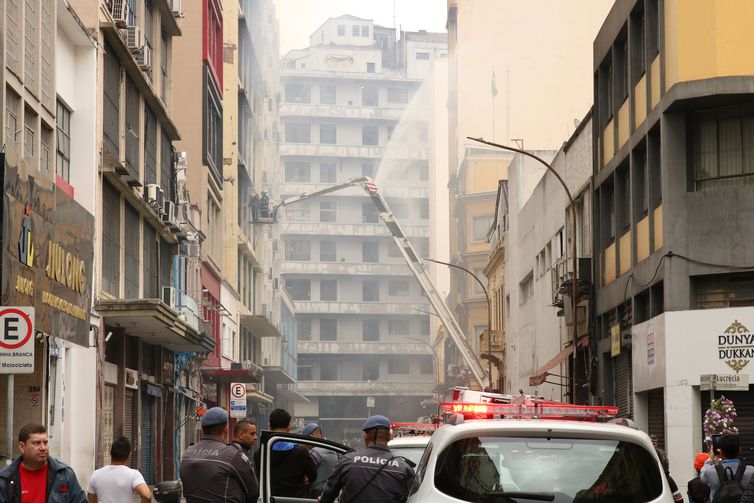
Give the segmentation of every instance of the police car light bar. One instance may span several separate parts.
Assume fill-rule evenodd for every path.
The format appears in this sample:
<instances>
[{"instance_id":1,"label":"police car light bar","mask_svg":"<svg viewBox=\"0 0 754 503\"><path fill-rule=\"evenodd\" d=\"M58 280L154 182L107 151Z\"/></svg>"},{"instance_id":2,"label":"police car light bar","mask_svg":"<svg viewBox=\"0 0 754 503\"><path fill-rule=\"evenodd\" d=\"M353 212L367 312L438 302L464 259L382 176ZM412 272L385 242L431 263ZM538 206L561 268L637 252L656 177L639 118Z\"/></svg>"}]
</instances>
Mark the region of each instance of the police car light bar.
<instances>
[{"instance_id":1,"label":"police car light bar","mask_svg":"<svg viewBox=\"0 0 754 503\"><path fill-rule=\"evenodd\" d=\"M610 406L586 406L566 404L558 402L541 402L536 404L532 401L522 404L500 404L445 402L441 404L441 411L446 414L461 414L467 419L520 418L560 419L571 420L595 421L599 419L613 419L617 414L619 408Z\"/></svg>"}]
</instances>

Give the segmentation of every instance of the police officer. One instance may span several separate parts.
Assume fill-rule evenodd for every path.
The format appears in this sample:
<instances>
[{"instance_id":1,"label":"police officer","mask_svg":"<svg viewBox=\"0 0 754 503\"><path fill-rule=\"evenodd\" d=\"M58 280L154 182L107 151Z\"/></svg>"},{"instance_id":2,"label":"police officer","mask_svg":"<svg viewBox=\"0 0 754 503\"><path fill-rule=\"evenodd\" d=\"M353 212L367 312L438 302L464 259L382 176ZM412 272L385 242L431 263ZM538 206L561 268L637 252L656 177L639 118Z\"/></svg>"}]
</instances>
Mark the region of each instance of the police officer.
<instances>
[{"instance_id":1,"label":"police officer","mask_svg":"<svg viewBox=\"0 0 754 503\"><path fill-rule=\"evenodd\" d=\"M414 471L403 458L392 454L387 444L390 439L390 421L384 416L376 415L367 419L362 428L365 447L358 451L345 454L338 462L332 474L327 480L321 496L321 503L333 503L340 492L340 503L383 503L402 502L407 499L410 485L414 475Z\"/></svg>"},{"instance_id":2,"label":"police officer","mask_svg":"<svg viewBox=\"0 0 754 503\"><path fill-rule=\"evenodd\" d=\"M201 421L203 435L201 440L187 449L182 458L180 466L180 476L183 486L183 493L187 503L217 502L230 503L253 503L257 501L259 491L257 481L250 467L248 458L239 446L225 444L228 430L228 416L226 411L219 407L213 407L204 414Z\"/></svg>"}]
</instances>

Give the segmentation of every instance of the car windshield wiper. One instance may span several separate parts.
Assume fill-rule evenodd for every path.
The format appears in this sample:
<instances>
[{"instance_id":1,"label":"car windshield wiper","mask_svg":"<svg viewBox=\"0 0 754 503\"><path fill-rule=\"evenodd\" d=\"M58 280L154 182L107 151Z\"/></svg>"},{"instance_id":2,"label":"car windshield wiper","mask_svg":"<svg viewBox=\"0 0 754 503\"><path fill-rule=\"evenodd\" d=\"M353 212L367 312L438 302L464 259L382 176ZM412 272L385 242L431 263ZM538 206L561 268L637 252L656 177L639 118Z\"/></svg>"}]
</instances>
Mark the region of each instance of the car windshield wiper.
<instances>
[{"instance_id":1,"label":"car windshield wiper","mask_svg":"<svg viewBox=\"0 0 754 503\"><path fill-rule=\"evenodd\" d=\"M490 501L497 501L497 498L501 498L504 501L515 501L519 499L539 501L554 501L555 497L555 493L537 492L509 491L494 491L486 494L489 498Z\"/></svg>"}]
</instances>

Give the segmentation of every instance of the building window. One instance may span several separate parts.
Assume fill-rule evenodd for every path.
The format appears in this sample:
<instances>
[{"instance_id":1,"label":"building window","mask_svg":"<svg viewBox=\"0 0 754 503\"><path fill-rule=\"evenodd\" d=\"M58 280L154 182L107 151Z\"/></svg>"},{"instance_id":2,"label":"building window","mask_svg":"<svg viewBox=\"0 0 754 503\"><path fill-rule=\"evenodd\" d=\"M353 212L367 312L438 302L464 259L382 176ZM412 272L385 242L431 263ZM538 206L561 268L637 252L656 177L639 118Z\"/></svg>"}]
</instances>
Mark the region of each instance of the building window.
<instances>
[{"instance_id":1,"label":"building window","mask_svg":"<svg viewBox=\"0 0 754 503\"><path fill-rule=\"evenodd\" d=\"M103 198L103 207L102 282L102 290L115 297L119 297L120 281L121 234L121 204L120 193L108 183L104 183Z\"/></svg>"},{"instance_id":2,"label":"building window","mask_svg":"<svg viewBox=\"0 0 754 503\"><path fill-rule=\"evenodd\" d=\"M392 138L395 127L393 126L387 126L386 128L387 138L388 143Z\"/></svg>"},{"instance_id":3,"label":"building window","mask_svg":"<svg viewBox=\"0 0 754 503\"><path fill-rule=\"evenodd\" d=\"M410 357L392 357L388 359L388 374L410 374Z\"/></svg>"},{"instance_id":4,"label":"building window","mask_svg":"<svg viewBox=\"0 0 754 503\"><path fill-rule=\"evenodd\" d=\"M320 85L320 104L336 105L336 85Z\"/></svg>"},{"instance_id":5,"label":"building window","mask_svg":"<svg viewBox=\"0 0 754 503\"><path fill-rule=\"evenodd\" d=\"M222 141L223 130L222 125L222 109L220 97L209 78L208 73L205 66L204 77L204 82L205 86L204 93L204 106L205 118L203 140L204 162L210 167L210 171L214 176L217 183L222 187L222 174L223 170L222 157L222 150L223 146Z\"/></svg>"},{"instance_id":6,"label":"building window","mask_svg":"<svg viewBox=\"0 0 754 503\"><path fill-rule=\"evenodd\" d=\"M430 321L426 319L422 319L420 323L420 335L430 335Z\"/></svg>"},{"instance_id":7,"label":"building window","mask_svg":"<svg viewBox=\"0 0 754 503\"><path fill-rule=\"evenodd\" d=\"M409 321L405 320L389 320L388 325L388 335L409 335L410 331L410 325Z\"/></svg>"},{"instance_id":8,"label":"building window","mask_svg":"<svg viewBox=\"0 0 754 503\"><path fill-rule=\"evenodd\" d=\"M324 279L320 281L320 301L337 301L337 280Z\"/></svg>"},{"instance_id":9,"label":"building window","mask_svg":"<svg viewBox=\"0 0 754 503\"><path fill-rule=\"evenodd\" d=\"M336 203L333 201L324 201L320 203L320 222L336 222Z\"/></svg>"},{"instance_id":10,"label":"building window","mask_svg":"<svg viewBox=\"0 0 754 503\"><path fill-rule=\"evenodd\" d=\"M692 120L692 126L694 138L694 155L693 162L695 190L702 191L725 187L733 187L754 183L754 120L754 104L740 107L727 107L708 112L695 114Z\"/></svg>"},{"instance_id":11,"label":"building window","mask_svg":"<svg viewBox=\"0 0 754 503\"><path fill-rule=\"evenodd\" d=\"M379 262L379 242L375 241L363 241L362 244L362 261L366 263L375 263Z\"/></svg>"},{"instance_id":12,"label":"building window","mask_svg":"<svg viewBox=\"0 0 754 503\"><path fill-rule=\"evenodd\" d=\"M295 301L304 300L311 300L311 284L309 279L285 279L285 287L291 299Z\"/></svg>"},{"instance_id":13,"label":"building window","mask_svg":"<svg viewBox=\"0 0 754 503\"><path fill-rule=\"evenodd\" d=\"M362 88L362 106L371 106L375 107L379 106L379 91L377 87L366 86Z\"/></svg>"},{"instance_id":14,"label":"building window","mask_svg":"<svg viewBox=\"0 0 754 503\"><path fill-rule=\"evenodd\" d=\"M345 25L340 24L338 25L337 26L337 35L340 36L345 36L346 29Z\"/></svg>"},{"instance_id":15,"label":"building window","mask_svg":"<svg viewBox=\"0 0 754 503\"><path fill-rule=\"evenodd\" d=\"M337 169L335 163L324 163L324 162L320 164L320 170L319 177L320 183L335 183L337 178Z\"/></svg>"},{"instance_id":16,"label":"building window","mask_svg":"<svg viewBox=\"0 0 754 503\"><path fill-rule=\"evenodd\" d=\"M286 123L285 129L286 135L285 141L289 143L311 143L311 126L307 123Z\"/></svg>"},{"instance_id":17,"label":"building window","mask_svg":"<svg viewBox=\"0 0 754 503\"><path fill-rule=\"evenodd\" d=\"M361 26L361 37L369 37L370 30L368 25L363 25L365 26Z\"/></svg>"},{"instance_id":18,"label":"building window","mask_svg":"<svg viewBox=\"0 0 754 503\"><path fill-rule=\"evenodd\" d=\"M360 26L358 25L353 25L352 28L352 36L356 37L360 36Z\"/></svg>"},{"instance_id":19,"label":"building window","mask_svg":"<svg viewBox=\"0 0 754 503\"><path fill-rule=\"evenodd\" d=\"M298 331L297 335L299 341L307 341L311 340L311 319L307 318L298 318L297 321L297 325Z\"/></svg>"},{"instance_id":20,"label":"building window","mask_svg":"<svg viewBox=\"0 0 754 503\"><path fill-rule=\"evenodd\" d=\"M336 124L320 124L320 144L336 144Z\"/></svg>"},{"instance_id":21,"label":"building window","mask_svg":"<svg viewBox=\"0 0 754 503\"><path fill-rule=\"evenodd\" d=\"M428 181L429 175L428 177L429 171L428 164L426 163L422 163L419 167L419 180L422 181Z\"/></svg>"},{"instance_id":22,"label":"building window","mask_svg":"<svg viewBox=\"0 0 754 503\"><path fill-rule=\"evenodd\" d=\"M375 73L376 70L374 62L367 62L367 73Z\"/></svg>"},{"instance_id":23,"label":"building window","mask_svg":"<svg viewBox=\"0 0 754 503\"><path fill-rule=\"evenodd\" d=\"M379 145L379 130L377 126L362 126L362 145L370 146L374 146Z\"/></svg>"},{"instance_id":24,"label":"building window","mask_svg":"<svg viewBox=\"0 0 754 503\"><path fill-rule=\"evenodd\" d=\"M434 363L432 358L428 356L424 356L426 357L421 357L420 362L420 373L423 375L430 375L434 373Z\"/></svg>"},{"instance_id":25,"label":"building window","mask_svg":"<svg viewBox=\"0 0 754 503\"><path fill-rule=\"evenodd\" d=\"M312 365L297 365L297 377L299 381L313 381Z\"/></svg>"},{"instance_id":26,"label":"building window","mask_svg":"<svg viewBox=\"0 0 754 503\"><path fill-rule=\"evenodd\" d=\"M310 86L303 84L296 84L290 83L285 85L285 103L300 103L309 104L311 98L310 94L311 94Z\"/></svg>"},{"instance_id":27,"label":"building window","mask_svg":"<svg viewBox=\"0 0 754 503\"><path fill-rule=\"evenodd\" d=\"M52 173L52 157L51 150L53 142L53 130L46 123L42 122L41 126L40 143L40 170L48 176Z\"/></svg>"},{"instance_id":28,"label":"building window","mask_svg":"<svg viewBox=\"0 0 754 503\"><path fill-rule=\"evenodd\" d=\"M140 167L139 158L140 122L140 98L139 93L135 84L129 77L126 81L126 99L125 122L125 148L126 146L125 158L126 166L129 171L132 178L139 180Z\"/></svg>"},{"instance_id":29,"label":"building window","mask_svg":"<svg viewBox=\"0 0 754 503\"><path fill-rule=\"evenodd\" d=\"M328 318L324 318L319 320L320 332L319 337L321 341L333 341L337 340L337 335L338 329L337 319Z\"/></svg>"},{"instance_id":30,"label":"building window","mask_svg":"<svg viewBox=\"0 0 754 503\"><path fill-rule=\"evenodd\" d=\"M429 201L425 199L423 199L419 200L420 219L425 220L429 219Z\"/></svg>"},{"instance_id":31,"label":"building window","mask_svg":"<svg viewBox=\"0 0 754 503\"><path fill-rule=\"evenodd\" d=\"M404 88L387 88L387 99L388 103L405 104L408 102L408 90Z\"/></svg>"},{"instance_id":32,"label":"building window","mask_svg":"<svg viewBox=\"0 0 754 503\"><path fill-rule=\"evenodd\" d=\"M379 341L379 321L375 319L368 319L362 321L362 340L371 342L375 341Z\"/></svg>"},{"instance_id":33,"label":"building window","mask_svg":"<svg viewBox=\"0 0 754 503\"><path fill-rule=\"evenodd\" d=\"M519 284L519 305L524 303L533 296L533 272L530 271L526 277Z\"/></svg>"},{"instance_id":34,"label":"building window","mask_svg":"<svg viewBox=\"0 0 754 503\"><path fill-rule=\"evenodd\" d=\"M149 107L145 107L144 112L145 123L144 126L144 183L149 184L154 184L157 180L157 120L155 115Z\"/></svg>"},{"instance_id":35,"label":"building window","mask_svg":"<svg viewBox=\"0 0 754 503\"><path fill-rule=\"evenodd\" d=\"M308 162L298 161L285 161L285 182L292 182L309 183L311 174L310 164Z\"/></svg>"},{"instance_id":36,"label":"building window","mask_svg":"<svg viewBox=\"0 0 754 503\"><path fill-rule=\"evenodd\" d=\"M372 202L363 202L362 205L362 223L379 223L379 214L376 209Z\"/></svg>"},{"instance_id":37,"label":"building window","mask_svg":"<svg viewBox=\"0 0 754 503\"><path fill-rule=\"evenodd\" d=\"M474 294L483 294L484 292L481 284L474 278L470 278L473 286L472 290ZM484 284L485 281L484 269L480 268L475 268L473 271L475 276Z\"/></svg>"},{"instance_id":38,"label":"building window","mask_svg":"<svg viewBox=\"0 0 754 503\"><path fill-rule=\"evenodd\" d=\"M362 300L366 302L374 302L379 301L379 282L377 279L367 278L362 279Z\"/></svg>"},{"instance_id":39,"label":"building window","mask_svg":"<svg viewBox=\"0 0 754 503\"><path fill-rule=\"evenodd\" d=\"M406 279L396 279L394 280L389 280L388 285L388 296L409 296L409 281Z\"/></svg>"},{"instance_id":40,"label":"building window","mask_svg":"<svg viewBox=\"0 0 754 503\"><path fill-rule=\"evenodd\" d=\"M103 146L104 154L114 160L118 160L120 156L119 151L120 133L119 126L120 122L119 118L120 102L120 74L121 67L114 50L109 44L105 44L104 56L103 81L103 92L104 96L103 105Z\"/></svg>"},{"instance_id":41,"label":"building window","mask_svg":"<svg viewBox=\"0 0 754 503\"><path fill-rule=\"evenodd\" d=\"M337 361L322 360L320 364L320 381L338 381Z\"/></svg>"},{"instance_id":42,"label":"building window","mask_svg":"<svg viewBox=\"0 0 754 503\"><path fill-rule=\"evenodd\" d=\"M128 236L124 243L124 294L126 299L136 299L141 298L140 283L140 261L139 257L141 249L141 245L139 237L141 233L140 224L140 217L138 211L129 204L125 204L125 236Z\"/></svg>"},{"instance_id":43,"label":"building window","mask_svg":"<svg viewBox=\"0 0 754 503\"><path fill-rule=\"evenodd\" d=\"M287 239L285 242L285 260L290 261L311 261L310 241L305 239Z\"/></svg>"},{"instance_id":44,"label":"building window","mask_svg":"<svg viewBox=\"0 0 754 503\"><path fill-rule=\"evenodd\" d=\"M333 240L324 240L320 242L320 262L335 262L337 256L336 249L337 243Z\"/></svg>"},{"instance_id":45,"label":"building window","mask_svg":"<svg viewBox=\"0 0 754 503\"><path fill-rule=\"evenodd\" d=\"M472 217L472 238L474 242L486 241L488 233L492 224L493 220L493 216L484 216L480 217Z\"/></svg>"},{"instance_id":46,"label":"building window","mask_svg":"<svg viewBox=\"0 0 754 503\"><path fill-rule=\"evenodd\" d=\"M223 51L222 14L220 5L218 0L207 0L207 11L204 17L205 25L204 48L205 58L211 66L214 74L217 79L217 86L222 87Z\"/></svg>"},{"instance_id":47,"label":"building window","mask_svg":"<svg viewBox=\"0 0 754 503\"><path fill-rule=\"evenodd\" d=\"M160 298L159 269L159 262L157 236L155 229L149 224L145 223L143 231L143 265L144 287L144 298Z\"/></svg>"},{"instance_id":48,"label":"building window","mask_svg":"<svg viewBox=\"0 0 754 503\"><path fill-rule=\"evenodd\" d=\"M374 178L375 174L375 165L372 163L362 163L361 168L361 176L363 177L367 177Z\"/></svg>"},{"instance_id":49,"label":"building window","mask_svg":"<svg viewBox=\"0 0 754 503\"><path fill-rule=\"evenodd\" d=\"M363 381L378 380L379 378L379 361L375 359L365 359L363 362Z\"/></svg>"},{"instance_id":50,"label":"building window","mask_svg":"<svg viewBox=\"0 0 754 503\"><path fill-rule=\"evenodd\" d=\"M430 53L428 52L417 52L416 55L416 59L419 60L429 60L430 58Z\"/></svg>"},{"instance_id":51,"label":"building window","mask_svg":"<svg viewBox=\"0 0 754 503\"><path fill-rule=\"evenodd\" d=\"M26 108L24 116L24 158L28 160L34 160L36 152L37 115L30 108Z\"/></svg>"},{"instance_id":52,"label":"building window","mask_svg":"<svg viewBox=\"0 0 754 503\"><path fill-rule=\"evenodd\" d=\"M58 99L57 104L56 124L57 132L56 165L56 174L67 182L70 182L70 161L71 127L71 111Z\"/></svg>"}]
</instances>

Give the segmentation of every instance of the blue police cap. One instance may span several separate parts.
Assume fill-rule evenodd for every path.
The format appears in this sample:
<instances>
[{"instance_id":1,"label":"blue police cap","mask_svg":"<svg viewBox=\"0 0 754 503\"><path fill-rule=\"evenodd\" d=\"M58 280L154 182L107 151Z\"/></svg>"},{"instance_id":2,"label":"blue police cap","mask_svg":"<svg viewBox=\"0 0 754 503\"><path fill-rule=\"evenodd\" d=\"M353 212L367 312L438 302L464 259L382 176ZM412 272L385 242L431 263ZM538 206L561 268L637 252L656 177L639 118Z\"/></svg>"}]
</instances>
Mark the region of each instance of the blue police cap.
<instances>
[{"instance_id":1,"label":"blue police cap","mask_svg":"<svg viewBox=\"0 0 754 503\"><path fill-rule=\"evenodd\" d=\"M377 428L381 428L390 429L390 422L388 418L384 416L380 415L375 415L368 418L365 422L362 428L362 431L366 431Z\"/></svg>"},{"instance_id":2,"label":"blue police cap","mask_svg":"<svg viewBox=\"0 0 754 503\"><path fill-rule=\"evenodd\" d=\"M215 407L208 409L202 418L201 425L207 427L227 423L228 418L228 414L223 408L219 407Z\"/></svg>"},{"instance_id":3,"label":"blue police cap","mask_svg":"<svg viewBox=\"0 0 754 503\"><path fill-rule=\"evenodd\" d=\"M302 431L302 435L306 436L310 436L313 432L320 428L318 424L316 423L310 423L306 424Z\"/></svg>"}]
</instances>

